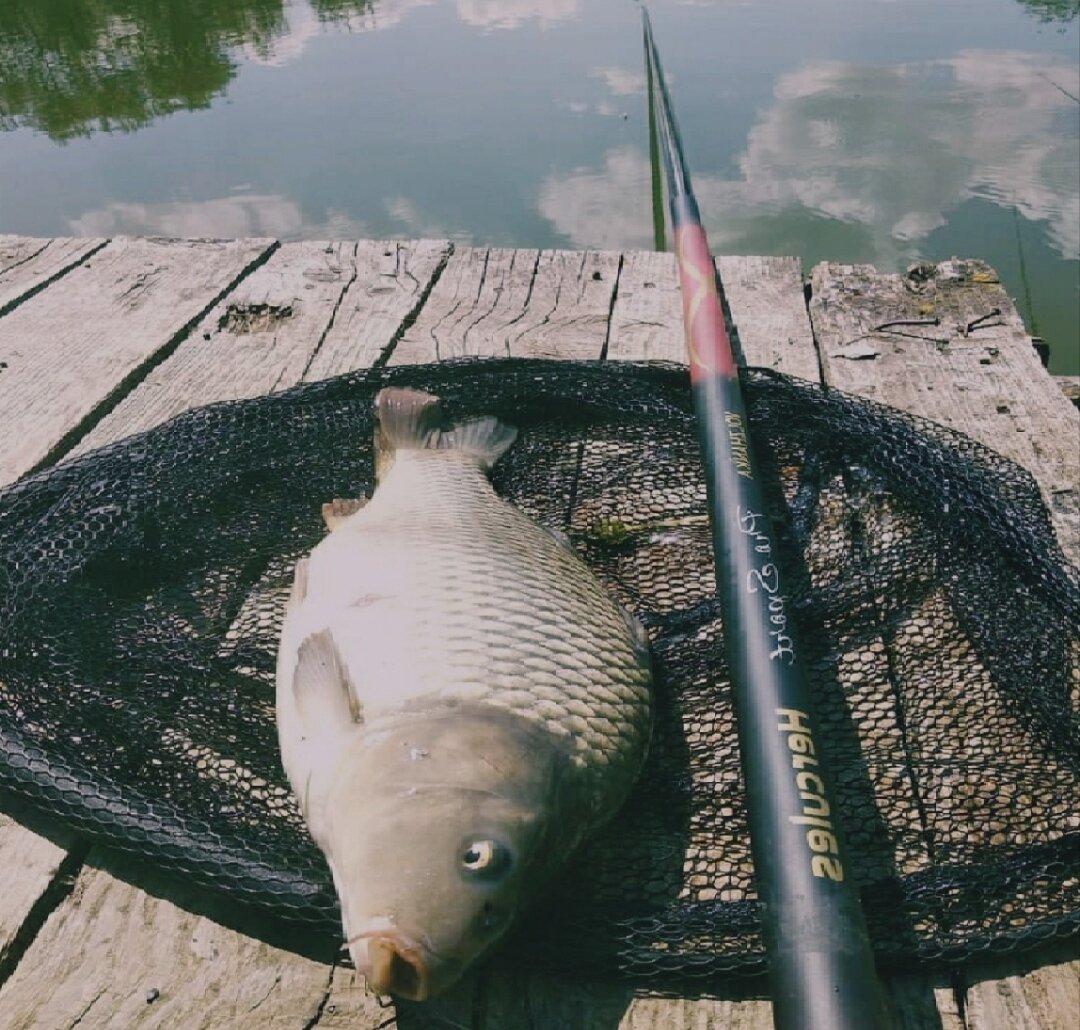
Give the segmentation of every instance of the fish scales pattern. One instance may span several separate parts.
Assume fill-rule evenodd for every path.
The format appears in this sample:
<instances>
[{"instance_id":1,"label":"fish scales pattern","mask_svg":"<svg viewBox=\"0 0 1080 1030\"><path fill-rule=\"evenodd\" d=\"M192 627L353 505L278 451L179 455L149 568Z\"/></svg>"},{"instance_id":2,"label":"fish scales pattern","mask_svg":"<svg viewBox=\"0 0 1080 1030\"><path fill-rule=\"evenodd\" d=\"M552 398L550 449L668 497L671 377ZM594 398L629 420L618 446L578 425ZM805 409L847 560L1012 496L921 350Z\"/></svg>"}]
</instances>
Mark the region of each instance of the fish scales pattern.
<instances>
[{"instance_id":1,"label":"fish scales pattern","mask_svg":"<svg viewBox=\"0 0 1080 1030\"><path fill-rule=\"evenodd\" d=\"M480 701L504 708L542 725L556 737L572 739L573 758L594 813L601 818L613 812L626 794L644 759L650 720L650 672L622 611L609 599L584 563L569 549L495 494L479 467L441 452L407 454L390 473L367 508L356 516L355 530L378 538L381 546L407 552L418 627L416 659L431 697Z\"/></svg>"}]
</instances>

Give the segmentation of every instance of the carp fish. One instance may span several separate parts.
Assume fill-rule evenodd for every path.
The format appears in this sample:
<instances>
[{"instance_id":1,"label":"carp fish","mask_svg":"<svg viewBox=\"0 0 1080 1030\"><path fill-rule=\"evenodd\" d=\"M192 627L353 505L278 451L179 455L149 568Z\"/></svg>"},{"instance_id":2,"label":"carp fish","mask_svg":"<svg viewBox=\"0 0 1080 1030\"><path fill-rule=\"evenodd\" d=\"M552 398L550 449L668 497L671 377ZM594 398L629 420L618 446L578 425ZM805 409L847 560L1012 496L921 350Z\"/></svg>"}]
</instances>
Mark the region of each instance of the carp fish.
<instances>
[{"instance_id":1,"label":"carp fish","mask_svg":"<svg viewBox=\"0 0 1080 1030\"><path fill-rule=\"evenodd\" d=\"M516 439L516 430L491 416L446 427L439 399L420 391L385 387L376 398L376 488L367 502L323 507L330 533L297 565L278 650L276 711L282 762L312 837L326 858L339 899L345 940L356 968L376 992L421 1001L447 988L501 937L588 834L613 816L628 794L645 760L652 719L648 640L639 624L611 598L564 537L539 525L496 493L487 473Z\"/></svg>"}]
</instances>

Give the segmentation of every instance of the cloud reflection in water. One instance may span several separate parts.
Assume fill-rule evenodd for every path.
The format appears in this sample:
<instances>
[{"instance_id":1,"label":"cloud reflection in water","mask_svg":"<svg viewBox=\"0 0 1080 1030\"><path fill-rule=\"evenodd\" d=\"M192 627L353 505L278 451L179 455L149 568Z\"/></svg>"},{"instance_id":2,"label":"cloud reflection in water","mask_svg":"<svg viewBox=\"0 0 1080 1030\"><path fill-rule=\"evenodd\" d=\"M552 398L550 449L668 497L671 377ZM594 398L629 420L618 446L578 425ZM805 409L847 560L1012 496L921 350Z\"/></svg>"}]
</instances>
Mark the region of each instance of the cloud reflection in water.
<instances>
[{"instance_id":1,"label":"cloud reflection in water","mask_svg":"<svg viewBox=\"0 0 1080 1030\"><path fill-rule=\"evenodd\" d=\"M862 227L869 235L874 259L892 265L917 254L919 243L965 200L978 197L1019 211L1026 219L1044 223L1050 244L1066 259L1080 257L1080 147L1075 102L1069 95L1077 70L1035 54L970 50L946 60L882 66L817 61L778 79L773 103L750 131L738 164L742 177L730 181L698 171L694 182L716 249L746 250L771 231L768 223L797 212ZM610 150L602 170L586 169L545 179L539 194L539 211L576 246L650 247L649 164L642 149Z\"/></svg>"}]
</instances>

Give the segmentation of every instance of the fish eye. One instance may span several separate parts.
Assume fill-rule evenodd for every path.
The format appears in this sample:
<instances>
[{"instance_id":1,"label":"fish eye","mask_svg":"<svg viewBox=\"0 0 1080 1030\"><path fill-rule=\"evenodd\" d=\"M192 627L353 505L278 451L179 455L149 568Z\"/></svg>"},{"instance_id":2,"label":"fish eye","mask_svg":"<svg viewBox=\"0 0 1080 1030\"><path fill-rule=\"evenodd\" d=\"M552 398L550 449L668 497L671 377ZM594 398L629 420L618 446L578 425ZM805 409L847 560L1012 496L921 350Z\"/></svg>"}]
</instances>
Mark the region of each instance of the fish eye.
<instances>
[{"instance_id":1,"label":"fish eye","mask_svg":"<svg viewBox=\"0 0 1080 1030\"><path fill-rule=\"evenodd\" d=\"M468 842L463 846L460 857L462 869L468 874L482 877L486 879L499 876L507 870L511 863L511 856L508 848L491 839L482 839Z\"/></svg>"}]
</instances>

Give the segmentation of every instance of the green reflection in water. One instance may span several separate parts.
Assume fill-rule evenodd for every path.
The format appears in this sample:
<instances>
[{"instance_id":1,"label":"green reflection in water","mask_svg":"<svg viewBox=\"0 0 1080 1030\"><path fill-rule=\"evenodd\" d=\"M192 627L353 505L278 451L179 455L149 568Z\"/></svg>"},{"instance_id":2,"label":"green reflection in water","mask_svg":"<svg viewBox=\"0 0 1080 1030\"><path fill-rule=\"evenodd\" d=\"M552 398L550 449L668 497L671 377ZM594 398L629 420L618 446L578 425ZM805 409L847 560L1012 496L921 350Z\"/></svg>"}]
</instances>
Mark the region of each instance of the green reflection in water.
<instances>
[{"instance_id":1,"label":"green reflection in water","mask_svg":"<svg viewBox=\"0 0 1080 1030\"><path fill-rule=\"evenodd\" d=\"M209 107L237 72L234 50L245 45L260 54L286 28L282 0L26 0L6 0L0 4L0 130L23 125L40 130L58 142L89 134L92 130L133 131L172 111ZM345 18L369 8L369 0L312 0L313 9L324 19Z\"/></svg>"},{"instance_id":2,"label":"green reflection in water","mask_svg":"<svg viewBox=\"0 0 1080 1030\"><path fill-rule=\"evenodd\" d=\"M347 22L355 16L374 9L376 0L309 0L311 6L321 21L330 22Z\"/></svg>"},{"instance_id":3,"label":"green reflection in water","mask_svg":"<svg viewBox=\"0 0 1080 1030\"><path fill-rule=\"evenodd\" d=\"M646 61L647 98L651 196L653 227L653 246L656 251L663 251L667 250L664 209L664 191L660 163L658 129L655 113L655 85L651 62Z\"/></svg>"},{"instance_id":4,"label":"green reflection in water","mask_svg":"<svg viewBox=\"0 0 1080 1030\"><path fill-rule=\"evenodd\" d=\"M0 195L0 231L27 234L273 236L280 239L439 236L479 245L631 249L663 246L663 212L649 136L637 14L624 0L0 0L0 129ZM1078 0L907 0L903 5L855 0L782 0L736 5L724 0L653 0L702 214L717 253L796 254L808 270L818 260L865 261L892 272L914 261L955 255L981 257L997 267L1032 329L1051 344L1055 371L1080 372L1077 256L1080 252ZM718 38L728 57L716 61Z\"/></svg>"},{"instance_id":5,"label":"green reflection in water","mask_svg":"<svg viewBox=\"0 0 1080 1030\"><path fill-rule=\"evenodd\" d=\"M1069 22L1080 16L1080 0L1019 0L1023 5L1042 22Z\"/></svg>"}]
</instances>

